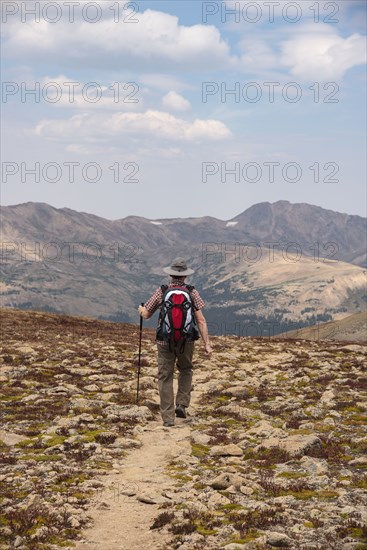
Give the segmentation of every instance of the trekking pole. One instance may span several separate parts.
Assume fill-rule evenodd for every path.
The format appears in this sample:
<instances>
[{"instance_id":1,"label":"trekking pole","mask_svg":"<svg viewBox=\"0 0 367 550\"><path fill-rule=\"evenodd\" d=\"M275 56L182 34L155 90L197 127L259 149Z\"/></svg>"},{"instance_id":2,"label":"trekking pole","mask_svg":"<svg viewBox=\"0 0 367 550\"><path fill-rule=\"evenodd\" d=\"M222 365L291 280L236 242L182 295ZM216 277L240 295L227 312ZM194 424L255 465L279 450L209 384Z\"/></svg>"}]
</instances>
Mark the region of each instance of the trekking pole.
<instances>
[{"instance_id":1,"label":"trekking pole","mask_svg":"<svg viewBox=\"0 0 367 550\"><path fill-rule=\"evenodd\" d=\"M137 388L137 393L136 400L137 406L139 403L139 386L140 374L141 356L141 352L142 334L143 318L141 314L140 317L140 323L139 342L138 362L138 369ZM144 303L141 303L141 306L144 306Z\"/></svg>"}]
</instances>

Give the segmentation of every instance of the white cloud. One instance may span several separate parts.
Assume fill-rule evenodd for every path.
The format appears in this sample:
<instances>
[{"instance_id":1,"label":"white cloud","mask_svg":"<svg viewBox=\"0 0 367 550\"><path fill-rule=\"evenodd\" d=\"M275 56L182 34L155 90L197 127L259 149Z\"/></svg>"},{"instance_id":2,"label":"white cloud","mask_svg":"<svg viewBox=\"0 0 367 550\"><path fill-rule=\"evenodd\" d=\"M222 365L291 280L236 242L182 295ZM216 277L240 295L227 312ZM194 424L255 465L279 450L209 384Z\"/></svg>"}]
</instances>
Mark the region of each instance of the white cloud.
<instances>
[{"instance_id":1,"label":"white cloud","mask_svg":"<svg viewBox=\"0 0 367 550\"><path fill-rule=\"evenodd\" d=\"M240 50L244 52L241 58L241 64L243 68L250 72L254 71L258 72L262 70L276 67L279 63L276 52L272 48L266 41L267 40L259 38L256 36L251 35L242 39L239 43Z\"/></svg>"},{"instance_id":2,"label":"white cloud","mask_svg":"<svg viewBox=\"0 0 367 550\"><path fill-rule=\"evenodd\" d=\"M162 102L163 106L170 110L181 111L186 111L191 109L191 105L189 101L179 94L174 91L170 91L162 98Z\"/></svg>"},{"instance_id":3,"label":"white cloud","mask_svg":"<svg viewBox=\"0 0 367 550\"><path fill-rule=\"evenodd\" d=\"M302 22L310 18L317 23L325 21L340 21L340 19L345 17L345 12L358 9L362 12L365 7L365 3L360 0L335 0L329 3L325 3L315 4L314 0L303 0L296 2L292 2L289 0L277 0L273 3L268 0L256 0L256 2L251 2L248 0L224 0L219 7L218 14L213 15L212 17L208 16L208 22L215 21L214 17L222 16L226 21L231 22L235 21L235 15L230 11L237 10L237 17L244 22L252 24L253 21L260 22L271 22L274 16L274 20L281 19L286 22L298 19ZM209 6L208 11L213 10Z\"/></svg>"},{"instance_id":4,"label":"white cloud","mask_svg":"<svg viewBox=\"0 0 367 550\"><path fill-rule=\"evenodd\" d=\"M96 114L85 113L76 115L66 120L43 120L36 127L33 132L37 136L53 140L67 141L72 140L83 140L88 143L103 140L115 139L119 137L131 137L138 140L148 139L185 141L218 140L229 138L232 134L223 122L216 120L203 120L197 119L191 122L176 117L168 113L154 110L148 110L143 113L116 113L107 118Z\"/></svg>"},{"instance_id":5,"label":"white cloud","mask_svg":"<svg viewBox=\"0 0 367 550\"><path fill-rule=\"evenodd\" d=\"M40 88L40 97L51 106L76 109L91 110L101 109L134 111L143 109L143 95L146 95L147 90L140 87L137 83L113 82L107 85L100 82L83 82L66 76L62 74L54 77L45 76L38 80ZM27 84L31 89L35 87L35 78L33 82L28 80Z\"/></svg>"},{"instance_id":6,"label":"white cloud","mask_svg":"<svg viewBox=\"0 0 367 550\"><path fill-rule=\"evenodd\" d=\"M71 23L65 18L56 24L49 23L44 20L38 22L30 21L25 24L10 21L5 27L6 42L4 49L6 55L21 59L23 63L26 58L41 62L46 60L60 63L111 70L144 69L151 71L186 68L192 70L213 67L211 68L225 67L229 60L229 46L222 38L217 28L209 25L196 24L191 26L180 25L176 16L148 9L140 13L136 24L115 23L110 9L109 18L104 18L93 24L79 19Z\"/></svg>"},{"instance_id":7,"label":"white cloud","mask_svg":"<svg viewBox=\"0 0 367 550\"><path fill-rule=\"evenodd\" d=\"M342 78L347 70L355 66L366 63L366 59L365 38L358 34L354 34L346 38L339 36L336 31L325 25L320 26L318 32L315 32L314 25L305 27L299 32L281 44L281 64L289 68L292 75L304 79L318 79L323 80L338 79Z\"/></svg>"},{"instance_id":8,"label":"white cloud","mask_svg":"<svg viewBox=\"0 0 367 550\"><path fill-rule=\"evenodd\" d=\"M347 37L339 35L336 28L322 23L317 24L310 23L284 30L275 31L270 35L264 32L261 39L253 34L249 34L238 43L241 53L238 66L241 71L276 79L278 72L278 79L282 80L292 78L303 80L327 81L342 79L348 70L358 65L366 63L365 37L355 33Z\"/></svg>"}]
</instances>

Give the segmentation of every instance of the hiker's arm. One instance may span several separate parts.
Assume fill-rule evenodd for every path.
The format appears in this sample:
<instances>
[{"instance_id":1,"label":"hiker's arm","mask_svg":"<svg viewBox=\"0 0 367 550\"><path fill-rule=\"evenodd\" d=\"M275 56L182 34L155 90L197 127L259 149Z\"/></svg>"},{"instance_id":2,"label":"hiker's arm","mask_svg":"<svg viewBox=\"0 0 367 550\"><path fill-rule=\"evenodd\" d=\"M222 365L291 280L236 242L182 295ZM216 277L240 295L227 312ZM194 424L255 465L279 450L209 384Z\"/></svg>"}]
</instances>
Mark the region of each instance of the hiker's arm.
<instances>
[{"instance_id":1,"label":"hiker's arm","mask_svg":"<svg viewBox=\"0 0 367 550\"><path fill-rule=\"evenodd\" d=\"M210 355L213 351L209 341L209 337L207 325L205 318L201 310L197 310L199 311L195 311L195 316L200 333L203 340L206 353L210 356Z\"/></svg>"},{"instance_id":2,"label":"hiker's arm","mask_svg":"<svg viewBox=\"0 0 367 550\"><path fill-rule=\"evenodd\" d=\"M138 306L138 312L144 319L148 319L153 316L155 312L160 306L162 299L162 291L161 287L156 289L156 290L152 295L145 303L146 304Z\"/></svg>"}]
</instances>

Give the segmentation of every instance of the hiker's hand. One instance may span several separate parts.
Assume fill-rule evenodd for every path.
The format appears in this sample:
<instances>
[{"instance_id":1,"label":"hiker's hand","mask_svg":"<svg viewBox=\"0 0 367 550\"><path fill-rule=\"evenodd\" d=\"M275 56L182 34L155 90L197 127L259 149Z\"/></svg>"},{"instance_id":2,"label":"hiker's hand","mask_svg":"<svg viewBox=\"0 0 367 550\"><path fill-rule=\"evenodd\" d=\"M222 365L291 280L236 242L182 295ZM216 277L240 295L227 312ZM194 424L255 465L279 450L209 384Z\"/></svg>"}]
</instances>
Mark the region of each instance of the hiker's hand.
<instances>
[{"instance_id":1,"label":"hiker's hand","mask_svg":"<svg viewBox=\"0 0 367 550\"><path fill-rule=\"evenodd\" d=\"M145 307L140 305L138 308L138 311L141 316L145 319L149 318L148 317L148 313Z\"/></svg>"},{"instance_id":2,"label":"hiker's hand","mask_svg":"<svg viewBox=\"0 0 367 550\"><path fill-rule=\"evenodd\" d=\"M213 351L212 346L211 348L210 344L205 344L205 350L206 354L210 357Z\"/></svg>"}]
</instances>

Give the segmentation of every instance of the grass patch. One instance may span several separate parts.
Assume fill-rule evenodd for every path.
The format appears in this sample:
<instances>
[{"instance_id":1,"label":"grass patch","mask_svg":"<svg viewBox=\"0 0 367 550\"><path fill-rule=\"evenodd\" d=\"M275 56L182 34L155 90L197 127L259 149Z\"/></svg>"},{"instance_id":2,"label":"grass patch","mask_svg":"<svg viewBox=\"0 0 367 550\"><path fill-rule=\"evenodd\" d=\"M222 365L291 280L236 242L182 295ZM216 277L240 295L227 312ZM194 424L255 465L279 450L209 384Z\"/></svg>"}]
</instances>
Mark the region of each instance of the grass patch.
<instances>
[{"instance_id":1,"label":"grass patch","mask_svg":"<svg viewBox=\"0 0 367 550\"><path fill-rule=\"evenodd\" d=\"M198 458L206 457L210 449L210 447L205 445L200 444L192 443L192 456L194 456Z\"/></svg>"},{"instance_id":2,"label":"grass patch","mask_svg":"<svg viewBox=\"0 0 367 550\"><path fill-rule=\"evenodd\" d=\"M288 479L298 479L308 477L308 475L304 473L290 472L283 472L279 474L277 474L277 477Z\"/></svg>"}]
</instances>

